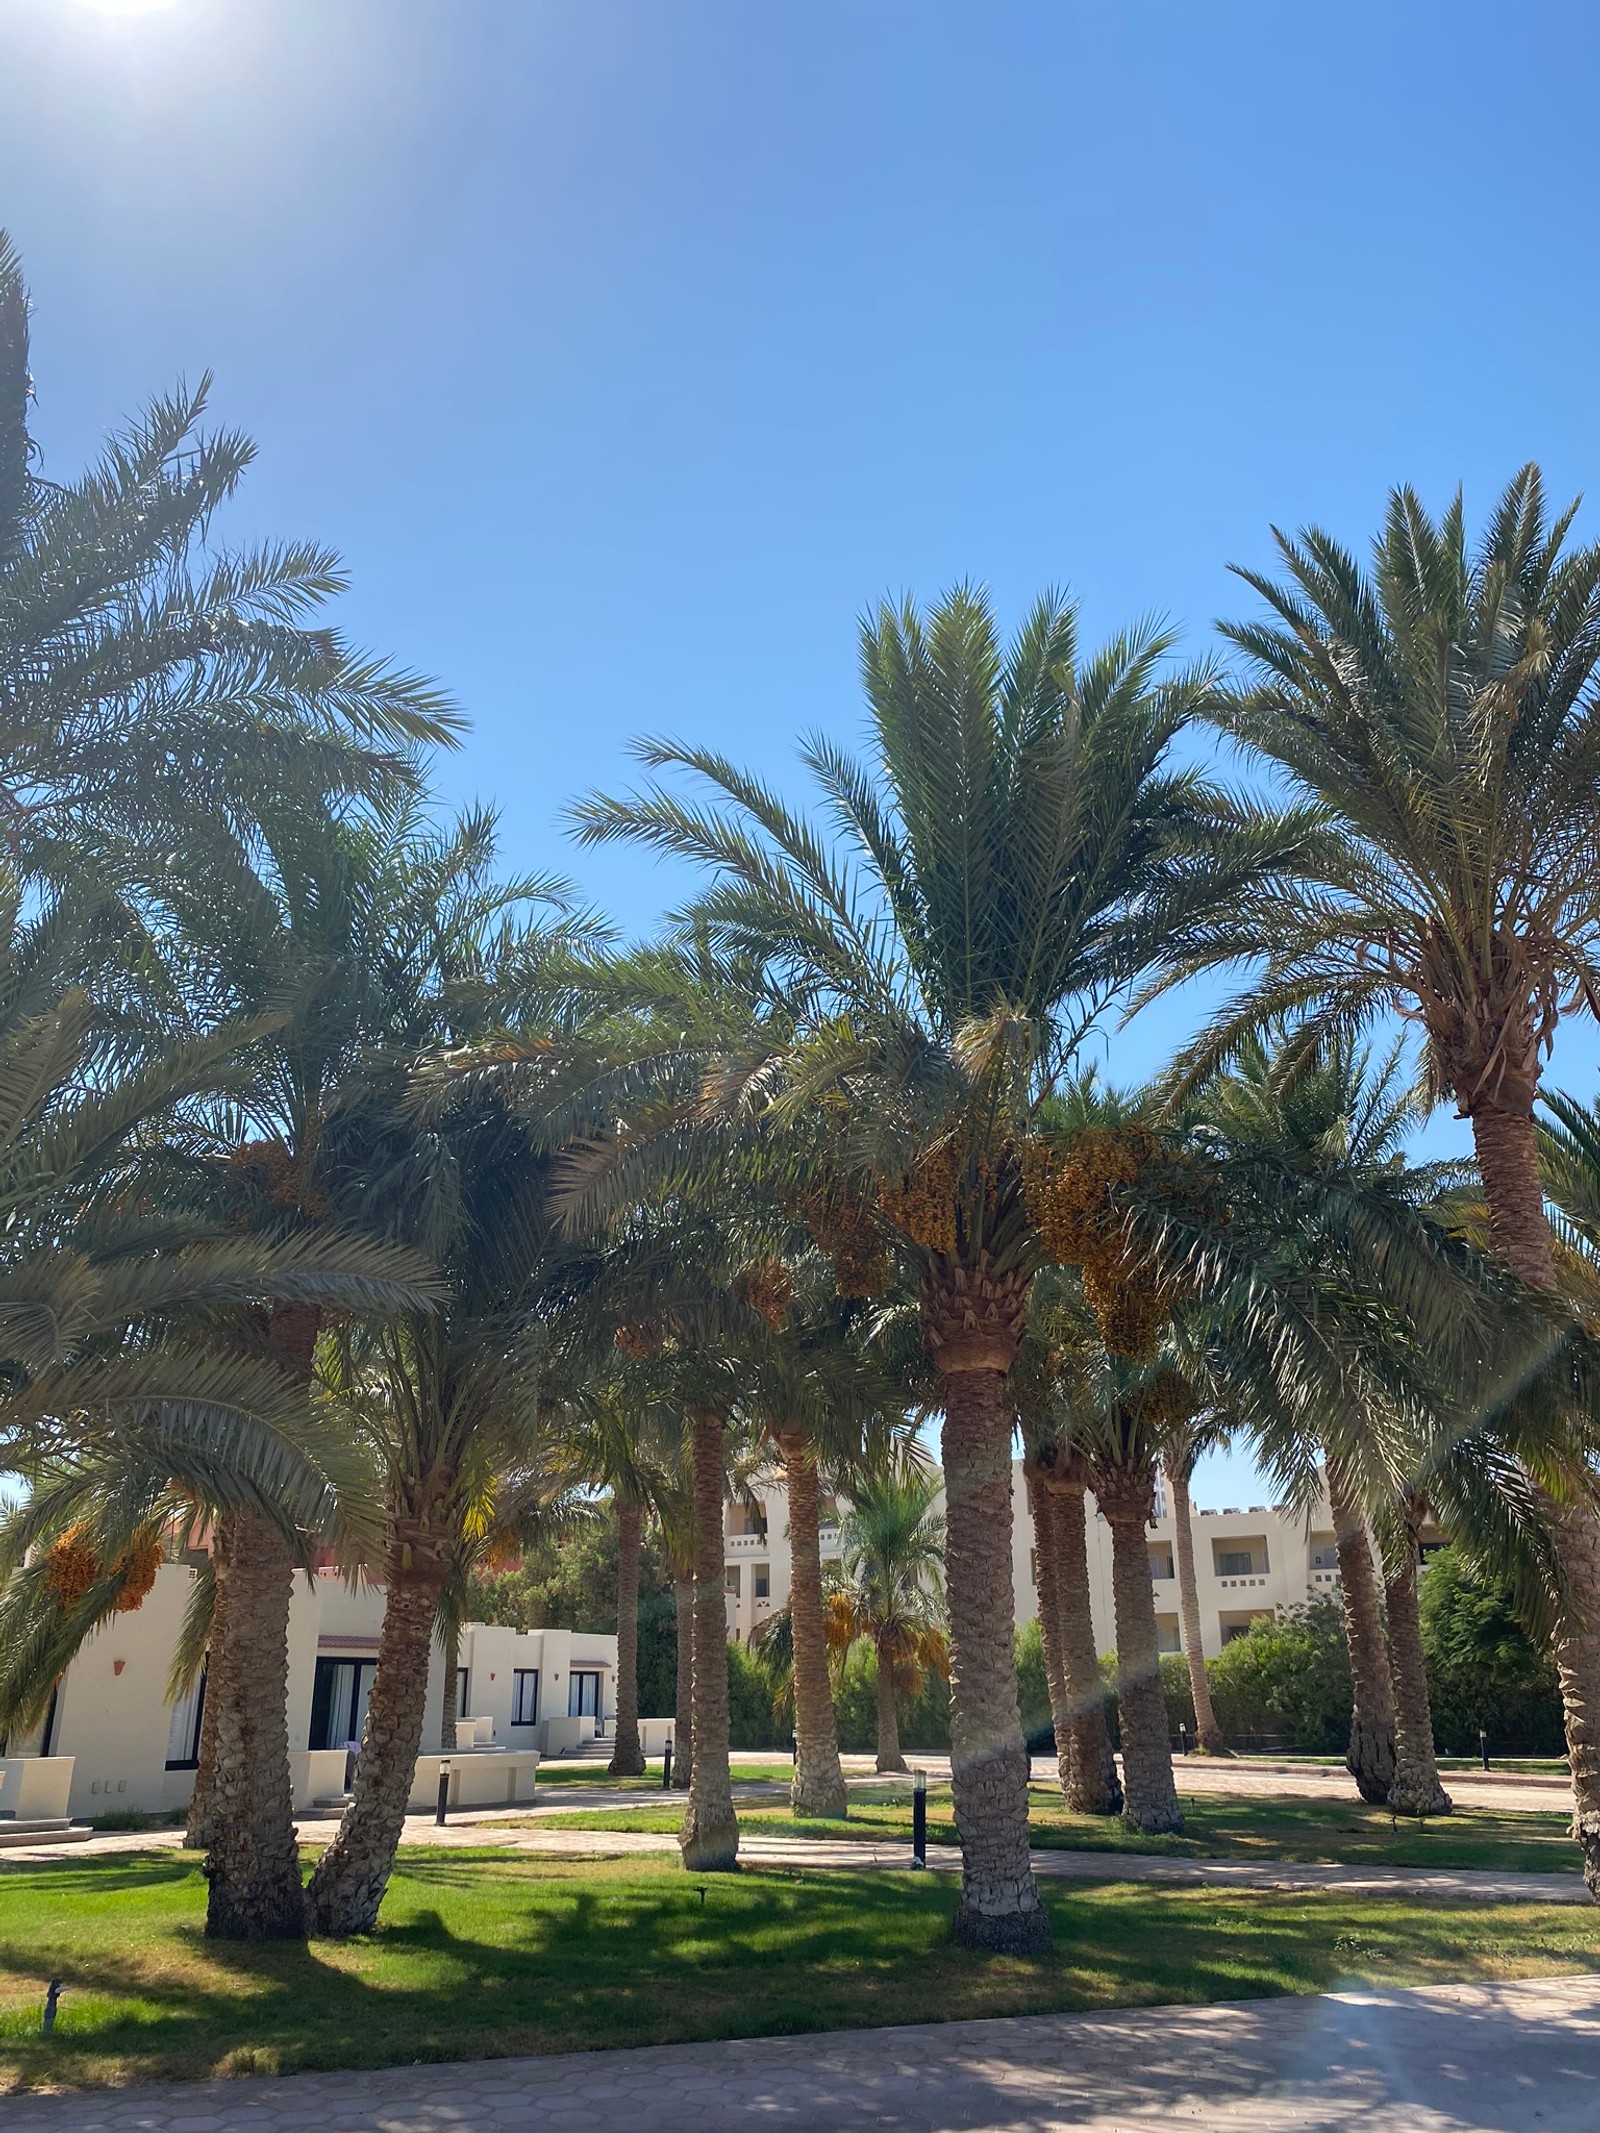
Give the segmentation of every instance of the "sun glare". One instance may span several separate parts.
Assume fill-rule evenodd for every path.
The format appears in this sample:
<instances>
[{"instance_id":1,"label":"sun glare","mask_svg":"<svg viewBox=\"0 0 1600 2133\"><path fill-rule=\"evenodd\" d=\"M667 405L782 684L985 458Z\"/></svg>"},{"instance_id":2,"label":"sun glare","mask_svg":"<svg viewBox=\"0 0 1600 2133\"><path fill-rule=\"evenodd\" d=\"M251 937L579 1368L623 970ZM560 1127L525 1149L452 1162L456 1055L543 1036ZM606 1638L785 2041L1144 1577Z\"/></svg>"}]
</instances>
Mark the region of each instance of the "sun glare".
<instances>
[{"instance_id":1,"label":"sun glare","mask_svg":"<svg viewBox=\"0 0 1600 2133\"><path fill-rule=\"evenodd\" d=\"M174 4L174 0L77 0L77 4L105 15L130 16L163 10Z\"/></svg>"}]
</instances>

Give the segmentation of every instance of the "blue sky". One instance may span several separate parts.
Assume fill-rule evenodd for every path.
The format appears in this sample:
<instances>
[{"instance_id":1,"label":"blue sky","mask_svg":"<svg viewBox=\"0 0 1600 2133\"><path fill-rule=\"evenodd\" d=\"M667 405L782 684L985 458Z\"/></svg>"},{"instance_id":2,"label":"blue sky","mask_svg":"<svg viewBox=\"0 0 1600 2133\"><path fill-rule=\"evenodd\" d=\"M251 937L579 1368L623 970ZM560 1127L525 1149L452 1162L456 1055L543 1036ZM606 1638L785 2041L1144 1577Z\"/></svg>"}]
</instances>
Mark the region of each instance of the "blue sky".
<instances>
[{"instance_id":1,"label":"blue sky","mask_svg":"<svg viewBox=\"0 0 1600 2133\"><path fill-rule=\"evenodd\" d=\"M1316 519L1360 543L1396 479L1441 502L1459 480L1477 507L1529 456L1564 498L1591 478L1599 315L1592 115L1600 16L1561 0L1278 6L913 0L184 0L126 15L78 0L0 0L0 215L23 247L34 291L38 429L53 468L74 467L109 422L177 375L216 370L215 414L257 438L261 460L228 530L237 537L304 533L339 546L355 576L343 618L359 638L446 681L474 722L442 788L499 804L508 861L564 870L631 928L645 930L681 883L640 856L571 849L561 815L576 791L626 782L630 737L662 731L710 741L787 782L798 731L856 728L854 618L876 596L983 580L1009 620L1047 583L1075 591L1091 638L1158 610L1204 652L1212 617L1247 607L1225 565L1267 560L1269 525ZM1134 1079L1184 1033L1181 1004L1106 1046L1111 1073ZM1588 1031L1561 1038L1556 1077L1589 1096L1598 1051ZM1242 1463L1207 1475L1201 1501L1247 1502L1258 1486Z\"/></svg>"}]
</instances>

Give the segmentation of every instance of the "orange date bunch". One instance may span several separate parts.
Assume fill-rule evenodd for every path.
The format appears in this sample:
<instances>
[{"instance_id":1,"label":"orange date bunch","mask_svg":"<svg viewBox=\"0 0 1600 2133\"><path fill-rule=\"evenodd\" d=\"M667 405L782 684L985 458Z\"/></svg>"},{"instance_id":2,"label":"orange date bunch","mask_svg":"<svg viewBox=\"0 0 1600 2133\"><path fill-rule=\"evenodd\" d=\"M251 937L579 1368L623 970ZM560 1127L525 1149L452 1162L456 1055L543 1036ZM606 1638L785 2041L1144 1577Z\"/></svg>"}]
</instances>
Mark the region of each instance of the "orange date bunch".
<instances>
[{"instance_id":1,"label":"orange date bunch","mask_svg":"<svg viewBox=\"0 0 1600 2133\"><path fill-rule=\"evenodd\" d=\"M1024 1199L1045 1255L1058 1264L1078 1266L1085 1298L1098 1321L1105 1347L1117 1356L1138 1357L1152 1353L1172 1298L1128 1243L1120 1197L1164 1157L1155 1133L1137 1123L1090 1127L1064 1146L1034 1140L1023 1152Z\"/></svg>"},{"instance_id":2,"label":"orange date bunch","mask_svg":"<svg viewBox=\"0 0 1600 2133\"><path fill-rule=\"evenodd\" d=\"M929 1252L950 1256L957 1248L957 1198L965 1165L959 1143L948 1138L923 1150L900 1178L882 1186L879 1196L880 1209L910 1240Z\"/></svg>"},{"instance_id":3,"label":"orange date bunch","mask_svg":"<svg viewBox=\"0 0 1600 2133\"><path fill-rule=\"evenodd\" d=\"M736 1287L750 1307L773 1332L781 1331L787 1321L793 1294L792 1282L787 1270L779 1260L767 1257L756 1259L742 1269L736 1280Z\"/></svg>"},{"instance_id":4,"label":"orange date bunch","mask_svg":"<svg viewBox=\"0 0 1600 2133\"><path fill-rule=\"evenodd\" d=\"M84 1599L104 1575L99 1555L81 1527L73 1527L52 1545L47 1560L43 1579L61 1611L65 1614ZM136 1612L154 1586L161 1559L160 1544L154 1540L133 1545L117 1554L111 1565L111 1574L120 1580L112 1604L114 1613Z\"/></svg>"},{"instance_id":5,"label":"orange date bunch","mask_svg":"<svg viewBox=\"0 0 1600 2133\"><path fill-rule=\"evenodd\" d=\"M884 1295L892 1277L891 1261L871 1208L858 1194L836 1187L806 1193L799 1211L819 1249L831 1257L836 1291L841 1297L866 1299Z\"/></svg>"}]
</instances>

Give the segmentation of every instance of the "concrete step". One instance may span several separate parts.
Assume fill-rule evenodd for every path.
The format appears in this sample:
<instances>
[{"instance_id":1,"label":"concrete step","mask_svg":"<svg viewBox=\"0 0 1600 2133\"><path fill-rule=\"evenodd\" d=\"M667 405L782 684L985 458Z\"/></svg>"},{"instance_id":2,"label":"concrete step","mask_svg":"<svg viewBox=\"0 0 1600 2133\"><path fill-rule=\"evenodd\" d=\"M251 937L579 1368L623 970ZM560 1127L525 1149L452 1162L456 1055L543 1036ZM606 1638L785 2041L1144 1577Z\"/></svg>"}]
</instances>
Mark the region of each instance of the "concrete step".
<instances>
[{"instance_id":1,"label":"concrete step","mask_svg":"<svg viewBox=\"0 0 1600 2133\"><path fill-rule=\"evenodd\" d=\"M67 1818L9 1819L0 1820L0 1848L23 1846L44 1842L77 1842L86 1840L96 1834L88 1824L73 1825Z\"/></svg>"}]
</instances>

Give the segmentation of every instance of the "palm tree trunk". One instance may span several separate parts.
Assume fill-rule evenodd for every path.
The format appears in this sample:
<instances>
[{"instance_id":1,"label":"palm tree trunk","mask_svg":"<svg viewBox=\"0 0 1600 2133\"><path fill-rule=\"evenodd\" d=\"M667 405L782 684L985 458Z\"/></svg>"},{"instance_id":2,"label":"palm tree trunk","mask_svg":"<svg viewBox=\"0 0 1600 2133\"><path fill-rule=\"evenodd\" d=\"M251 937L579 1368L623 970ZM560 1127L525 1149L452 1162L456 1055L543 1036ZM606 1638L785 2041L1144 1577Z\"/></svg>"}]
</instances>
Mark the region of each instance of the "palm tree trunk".
<instances>
[{"instance_id":1,"label":"palm tree trunk","mask_svg":"<svg viewBox=\"0 0 1600 2133\"><path fill-rule=\"evenodd\" d=\"M693 1763L693 1677L694 1585L692 1577L675 1578L674 1591L677 1640L673 1788L688 1791L691 1782Z\"/></svg>"},{"instance_id":2,"label":"palm tree trunk","mask_svg":"<svg viewBox=\"0 0 1600 2133\"><path fill-rule=\"evenodd\" d=\"M426 1690L432 1642L446 1566L443 1549L419 1521L396 1520L387 1551L385 1605L376 1665L350 1801L334 1839L315 1868L306 1895L313 1931L329 1937L372 1931L392 1871L413 1783L426 1717Z\"/></svg>"},{"instance_id":3,"label":"palm tree trunk","mask_svg":"<svg viewBox=\"0 0 1600 2133\"><path fill-rule=\"evenodd\" d=\"M1160 1676L1158 1635L1146 1535L1153 1506L1153 1477L1146 1473L1097 1476L1096 1498L1111 1528L1117 1648L1117 1689L1126 1800L1122 1815L1126 1825L1145 1834L1182 1830L1183 1820L1176 1793L1165 1702Z\"/></svg>"},{"instance_id":4,"label":"palm tree trunk","mask_svg":"<svg viewBox=\"0 0 1600 2133\"><path fill-rule=\"evenodd\" d=\"M288 1622L294 1575L293 1557L277 1528L253 1512L234 1514L229 1546L218 1575L228 1630L210 1673L208 1692L215 1712L213 1773L208 1814L208 1847L203 1867L208 1883L206 1936L225 1939L303 1939L306 1915L292 1807L287 1730Z\"/></svg>"},{"instance_id":5,"label":"palm tree trunk","mask_svg":"<svg viewBox=\"0 0 1600 2133\"><path fill-rule=\"evenodd\" d=\"M1121 1814L1125 1799L1106 1717L1106 1700L1095 1646L1087 1552L1086 1477L1081 1461L1073 1461L1053 1474L1049 1495L1053 1532L1062 1664L1070 1710L1066 1794L1068 1806L1077 1812L1107 1816Z\"/></svg>"},{"instance_id":6,"label":"palm tree trunk","mask_svg":"<svg viewBox=\"0 0 1600 2133\"><path fill-rule=\"evenodd\" d=\"M885 1638L876 1640L876 1769L878 1773L903 1773L908 1769L900 1748L893 1654Z\"/></svg>"},{"instance_id":7,"label":"palm tree trunk","mask_svg":"<svg viewBox=\"0 0 1600 2133\"><path fill-rule=\"evenodd\" d=\"M216 1520L212 1537L213 1611L203 1677L201 1721L195 1782L187 1809L185 1847L203 1851L210 1849L215 1825L215 1792L217 1757L217 1699L212 1690L221 1666L226 1630L223 1582L216 1572L233 1526L231 1513Z\"/></svg>"},{"instance_id":8,"label":"palm tree trunk","mask_svg":"<svg viewBox=\"0 0 1600 2133\"><path fill-rule=\"evenodd\" d=\"M796 1750L790 1805L795 1816L838 1818L847 1815L847 1791L839 1755L836 1720L828 1671L821 1570L817 1471L807 1437L799 1430L782 1430L776 1436L785 1465L791 1553L790 1619L792 1644Z\"/></svg>"},{"instance_id":9,"label":"palm tree trunk","mask_svg":"<svg viewBox=\"0 0 1600 2133\"><path fill-rule=\"evenodd\" d=\"M1029 1762L1021 1730L1015 1671L1010 1451L1013 1421L1005 1370L992 1367L954 1368L940 1351L945 1412L942 1445L947 1507L946 1566L952 1665L951 1749L954 1816L963 1859L962 1895L954 1935L961 1944L1009 1954L1042 1954L1050 1945L1050 1928L1031 1870L1028 1823Z\"/></svg>"},{"instance_id":10,"label":"palm tree trunk","mask_svg":"<svg viewBox=\"0 0 1600 2133\"><path fill-rule=\"evenodd\" d=\"M453 1623L447 1631L443 1654L443 1676L440 1706L439 1752L447 1756L455 1751L455 1727L459 1706L459 1633Z\"/></svg>"},{"instance_id":11,"label":"palm tree trunk","mask_svg":"<svg viewBox=\"0 0 1600 2133\"><path fill-rule=\"evenodd\" d=\"M724 1587L723 1510L725 1475L725 1428L721 1414L696 1414L691 1423L695 1527L695 1571L692 1696L694 1749L689 1798L679 1840L686 1869L696 1872L730 1870L738 1863L739 1831L732 1801L730 1776L727 1627Z\"/></svg>"},{"instance_id":12,"label":"palm tree trunk","mask_svg":"<svg viewBox=\"0 0 1600 2133\"><path fill-rule=\"evenodd\" d=\"M1396 1775L1395 1715L1388 1651L1384 1633L1377 1575L1366 1525L1343 1471L1331 1458L1324 1463L1334 1529L1353 1692L1352 1715L1346 1763L1362 1799L1373 1805L1387 1805Z\"/></svg>"},{"instance_id":13,"label":"palm tree trunk","mask_svg":"<svg viewBox=\"0 0 1600 2133\"><path fill-rule=\"evenodd\" d=\"M643 1518L642 1507L618 1498L616 1504L619 1550L617 1582L617 1627L618 1647L614 1751L607 1769L612 1775L641 1776L646 1765L640 1746L638 1719L638 1614L640 1555Z\"/></svg>"},{"instance_id":14,"label":"palm tree trunk","mask_svg":"<svg viewBox=\"0 0 1600 2133\"><path fill-rule=\"evenodd\" d=\"M1181 1461L1173 1459L1168 1471L1173 1503L1175 1550L1182 1638L1196 1720L1197 1746L1200 1753L1217 1757L1232 1757L1214 1713L1204 1652L1194 1552L1193 1515L1187 1476Z\"/></svg>"},{"instance_id":15,"label":"palm tree trunk","mask_svg":"<svg viewBox=\"0 0 1600 2133\"><path fill-rule=\"evenodd\" d=\"M1024 1460L1024 1475L1033 1533L1037 1610L1041 1647L1062 1795L1070 1804L1071 1712L1061 1648L1061 1611L1056 1559L1056 1530L1053 1509L1043 1471L1031 1456Z\"/></svg>"},{"instance_id":16,"label":"palm tree trunk","mask_svg":"<svg viewBox=\"0 0 1600 2133\"><path fill-rule=\"evenodd\" d=\"M234 1518L227 1557L217 1580L228 1627L212 1687L216 1699L215 1774L212 1788L210 1840L203 1868L209 1883L206 1934L218 1938L300 1938L306 1928L288 1762L288 1629L294 1570L290 1552L277 1528L252 1512ZM308 1394L322 1317L319 1306L278 1302L269 1314L269 1341Z\"/></svg>"},{"instance_id":17,"label":"palm tree trunk","mask_svg":"<svg viewBox=\"0 0 1600 2133\"><path fill-rule=\"evenodd\" d=\"M1449 1814L1453 1803L1441 1784L1437 1766L1418 1606L1417 1579L1418 1552L1414 1534L1408 1522L1385 1555L1385 1597L1395 1710L1396 1772L1388 1803L1393 1813L1419 1817Z\"/></svg>"},{"instance_id":18,"label":"palm tree trunk","mask_svg":"<svg viewBox=\"0 0 1600 2133\"><path fill-rule=\"evenodd\" d=\"M1552 1641L1560 1682L1574 1802L1573 1834L1581 1849L1585 1880L1592 1893L1600 1898L1600 1517L1590 1505L1576 1498L1560 1503L1541 1490L1542 1504L1552 1531L1563 1578ZM1474 1109L1472 1120L1475 1150L1488 1213L1491 1247L1527 1284L1545 1289L1555 1286L1554 1249L1545 1211L1531 1096L1525 1110Z\"/></svg>"}]
</instances>

